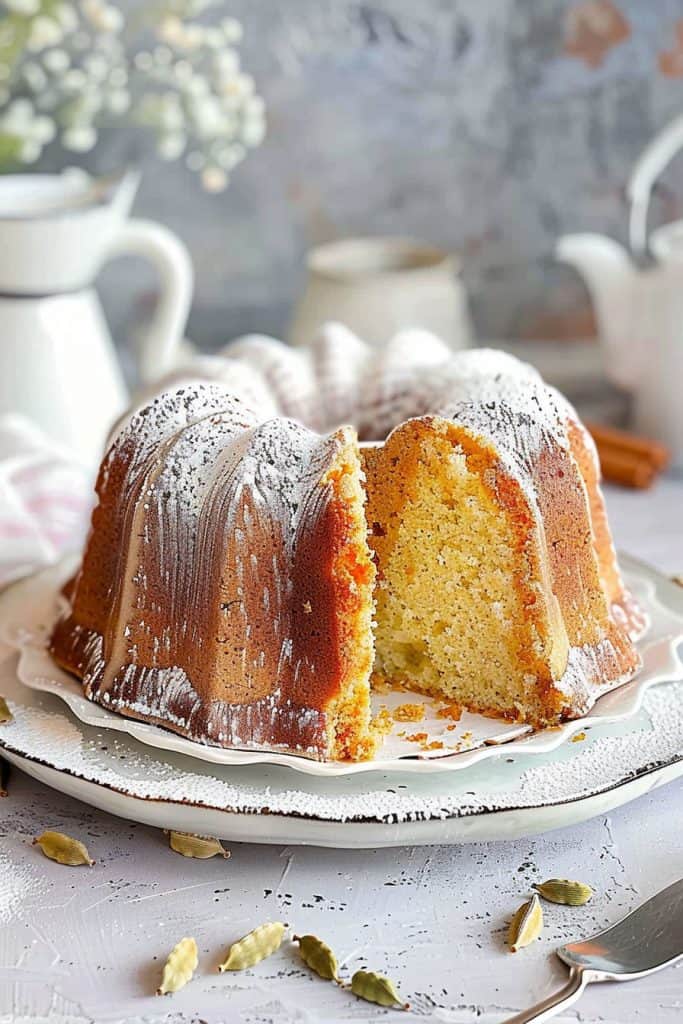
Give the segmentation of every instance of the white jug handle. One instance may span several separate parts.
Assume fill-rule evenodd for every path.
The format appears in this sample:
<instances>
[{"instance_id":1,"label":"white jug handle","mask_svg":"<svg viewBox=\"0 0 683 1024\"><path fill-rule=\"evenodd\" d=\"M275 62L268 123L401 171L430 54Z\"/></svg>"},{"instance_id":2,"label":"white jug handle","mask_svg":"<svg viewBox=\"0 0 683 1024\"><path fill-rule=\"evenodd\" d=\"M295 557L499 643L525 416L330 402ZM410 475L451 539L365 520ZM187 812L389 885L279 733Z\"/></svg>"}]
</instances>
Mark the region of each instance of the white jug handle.
<instances>
[{"instance_id":1,"label":"white jug handle","mask_svg":"<svg viewBox=\"0 0 683 1024\"><path fill-rule=\"evenodd\" d=\"M627 195L631 204L629 223L629 240L631 252L638 256L649 253L647 230L647 217L652 188L663 171L673 158L683 147L683 114L670 122L646 147L636 162L627 185Z\"/></svg>"},{"instance_id":2,"label":"white jug handle","mask_svg":"<svg viewBox=\"0 0 683 1024\"><path fill-rule=\"evenodd\" d=\"M174 352L182 339L190 307L193 289L193 269L187 247L168 229L150 220L132 218L124 222L108 251L108 257L130 254L142 256L153 264L160 278L161 292L153 320L145 334L139 359L139 371L142 383L150 383L172 368Z\"/></svg>"}]
</instances>

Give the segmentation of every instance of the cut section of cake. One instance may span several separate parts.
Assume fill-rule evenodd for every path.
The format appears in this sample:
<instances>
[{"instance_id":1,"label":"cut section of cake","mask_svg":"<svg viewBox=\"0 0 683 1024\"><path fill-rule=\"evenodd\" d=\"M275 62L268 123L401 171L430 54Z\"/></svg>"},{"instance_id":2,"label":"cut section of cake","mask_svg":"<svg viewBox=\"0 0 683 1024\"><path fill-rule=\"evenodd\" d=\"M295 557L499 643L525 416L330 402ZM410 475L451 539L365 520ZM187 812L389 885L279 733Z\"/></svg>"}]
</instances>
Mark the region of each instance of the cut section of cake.
<instances>
[{"instance_id":1,"label":"cut section of cake","mask_svg":"<svg viewBox=\"0 0 683 1024\"><path fill-rule=\"evenodd\" d=\"M640 663L633 640L645 625L644 614L622 584L605 512L595 451L575 411L529 367L502 353L480 350L454 354L425 332L407 332L377 353L337 325L323 332L310 349L296 351L262 336L242 340L225 358L205 358L175 372L170 388L138 409L120 426L100 469L92 526L80 571L65 591L67 607L54 628L50 648L56 661L83 681L85 695L113 711L164 726L203 744L293 751L317 759L359 760L373 756L381 734L370 713L370 678L425 692L479 712L546 727L583 714L601 694L632 676Z\"/></svg>"}]
</instances>

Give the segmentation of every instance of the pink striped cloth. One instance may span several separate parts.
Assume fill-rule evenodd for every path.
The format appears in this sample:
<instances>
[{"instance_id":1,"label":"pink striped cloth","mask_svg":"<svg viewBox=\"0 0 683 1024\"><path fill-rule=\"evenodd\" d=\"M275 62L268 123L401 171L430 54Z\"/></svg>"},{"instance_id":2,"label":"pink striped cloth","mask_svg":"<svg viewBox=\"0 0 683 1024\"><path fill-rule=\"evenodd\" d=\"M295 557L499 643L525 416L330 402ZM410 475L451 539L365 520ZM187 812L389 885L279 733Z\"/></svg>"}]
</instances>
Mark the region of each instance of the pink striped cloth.
<instances>
[{"instance_id":1,"label":"pink striped cloth","mask_svg":"<svg viewBox=\"0 0 683 1024\"><path fill-rule=\"evenodd\" d=\"M0 417L0 587L58 560L63 554L81 548L87 529L94 496L92 471L79 464L70 453L49 439L33 424L20 416L9 414Z\"/></svg>"}]
</instances>

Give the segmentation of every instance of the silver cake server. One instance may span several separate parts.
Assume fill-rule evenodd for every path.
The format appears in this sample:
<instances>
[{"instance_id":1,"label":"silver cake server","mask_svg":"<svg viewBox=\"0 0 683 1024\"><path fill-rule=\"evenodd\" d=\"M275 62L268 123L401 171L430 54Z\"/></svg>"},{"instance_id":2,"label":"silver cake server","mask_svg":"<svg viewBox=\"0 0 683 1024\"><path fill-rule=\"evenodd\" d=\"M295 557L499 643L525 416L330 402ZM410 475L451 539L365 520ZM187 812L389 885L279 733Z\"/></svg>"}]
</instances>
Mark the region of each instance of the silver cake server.
<instances>
[{"instance_id":1,"label":"silver cake server","mask_svg":"<svg viewBox=\"0 0 683 1024\"><path fill-rule=\"evenodd\" d=\"M575 1002L580 996L588 983L607 981L628 981L638 979L672 964L683 956L683 878L651 898L619 922L591 938L566 945L557 950L557 954L570 968L569 978L564 987L531 1008L508 1019L503 1024L528 1024L546 1021Z\"/></svg>"}]
</instances>

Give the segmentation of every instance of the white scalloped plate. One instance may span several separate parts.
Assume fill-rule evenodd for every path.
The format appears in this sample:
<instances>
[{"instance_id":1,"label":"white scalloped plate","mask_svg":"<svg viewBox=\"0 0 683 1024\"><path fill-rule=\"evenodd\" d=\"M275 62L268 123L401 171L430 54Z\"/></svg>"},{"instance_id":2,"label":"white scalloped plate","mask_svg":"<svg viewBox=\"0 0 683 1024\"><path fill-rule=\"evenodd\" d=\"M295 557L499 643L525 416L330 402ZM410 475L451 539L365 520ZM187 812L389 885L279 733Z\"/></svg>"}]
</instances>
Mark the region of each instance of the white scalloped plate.
<instances>
[{"instance_id":1,"label":"white scalloped plate","mask_svg":"<svg viewBox=\"0 0 683 1024\"><path fill-rule=\"evenodd\" d=\"M155 749L175 752L217 765L282 765L313 776L326 777L382 771L420 773L459 770L500 754L502 744L506 754L547 754L587 727L627 718L638 713L646 690L657 683L683 679L683 664L676 650L683 637L683 615L676 600L666 601L666 593L673 594L673 585L633 559L621 558L627 583L649 612L651 626L639 643L644 666L635 678L603 695L585 717L528 736L529 728L464 712L455 729L447 730L449 722L435 715L441 703L417 694L374 694L374 706L393 706L407 701L425 703L425 719L418 724L396 723L391 735L386 738L379 758L361 763L319 762L301 756L264 749L225 749L197 743L154 725L142 723L106 710L84 698L80 683L56 667L45 649L45 640L56 612L58 588L74 569L71 558L14 586L3 598L0 620L0 639L19 650L18 678L32 690L54 694L86 725L124 733ZM400 732L428 732L429 741L444 742L452 752L433 751L416 755L416 744L396 735Z\"/></svg>"}]
</instances>

